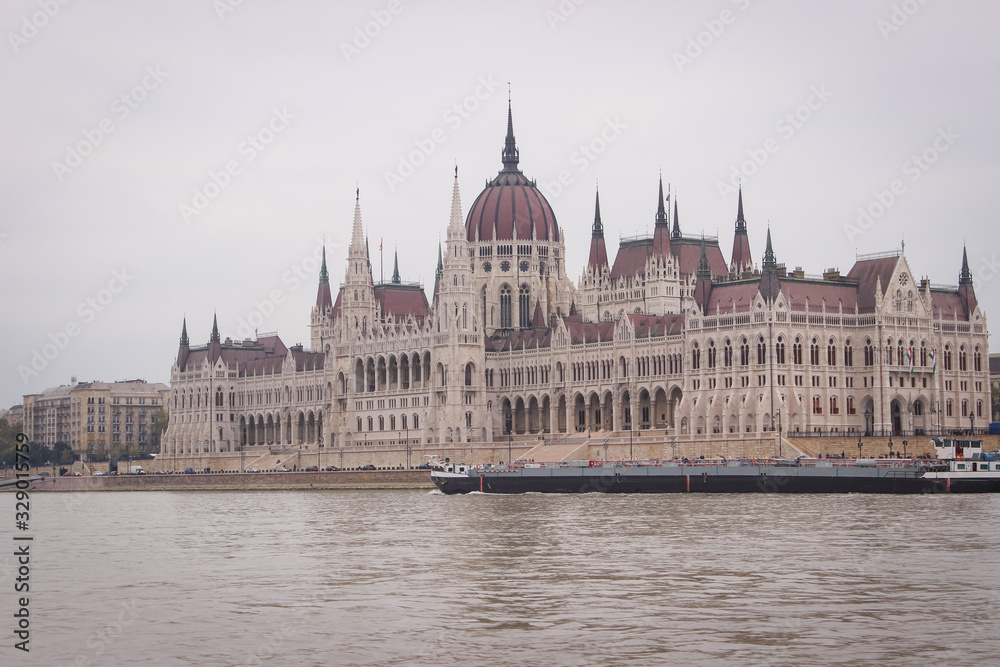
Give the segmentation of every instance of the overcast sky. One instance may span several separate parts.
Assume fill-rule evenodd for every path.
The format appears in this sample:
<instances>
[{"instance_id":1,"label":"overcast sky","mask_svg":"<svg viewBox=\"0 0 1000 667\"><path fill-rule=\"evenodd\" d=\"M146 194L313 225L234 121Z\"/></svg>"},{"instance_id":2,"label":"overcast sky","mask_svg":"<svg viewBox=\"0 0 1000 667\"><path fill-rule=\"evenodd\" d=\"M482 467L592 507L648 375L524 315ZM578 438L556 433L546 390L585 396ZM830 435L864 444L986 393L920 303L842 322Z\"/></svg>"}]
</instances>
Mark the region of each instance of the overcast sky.
<instances>
[{"instance_id":1,"label":"overcast sky","mask_svg":"<svg viewBox=\"0 0 1000 667\"><path fill-rule=\"evenodd\" d=\"M262 0L185 0L165 2L6 0L0 7L4 41L0 71L0 311L3 315L0 361L0 407L20 403L22 395L71 381L137 379L167 382L184 315L193 345L207 342L215 310L223 337L277 330L286 344L306 343L324 234L333 286L342 279L357 186L377 280L382 242L386 279L397 247L401 276L432 289L438 242L447 229L454 165L458 164L464 212L500 167L510 80L515 130L523 172L544 188L565 235L569 273L577 280L586 261L597 181L610 255L620 238L653 230L658 173L673 186L684 233L717 235L728 258L737 203L732 184L742 177L751 248L759 264L769 223L778 261L815 275L832 266L848 271L858 255L904 248L914 273L938 284L957 284L965 242L981 306L990 315L998 303L996 212L999 144L1000 5L976 1L920 2L916 0L644 2L266 2Z\"/></svg>"}]
</instances>

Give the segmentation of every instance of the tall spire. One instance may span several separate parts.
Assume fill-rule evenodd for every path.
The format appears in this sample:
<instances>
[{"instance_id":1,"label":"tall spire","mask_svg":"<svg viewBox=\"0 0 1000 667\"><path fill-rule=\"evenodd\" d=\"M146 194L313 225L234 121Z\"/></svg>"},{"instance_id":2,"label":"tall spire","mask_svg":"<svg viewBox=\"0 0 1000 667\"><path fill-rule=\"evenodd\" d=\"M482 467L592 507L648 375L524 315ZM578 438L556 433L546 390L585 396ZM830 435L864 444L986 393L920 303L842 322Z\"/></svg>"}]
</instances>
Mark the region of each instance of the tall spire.
<instances>
[{"instance_id":1,"label":"tall spire","mask_svg":"<svg viewBox=\"0 0 1000 667\"><path fill-rule=\"evenodd\" d=\"M453 192L450 217L450 230L449 237L454 236L460 236L464 235L464 219L462 213L458 175L458 167L456 163L453 187Z\"/></svg>"},{"instance_id":2,"label":"tall spire","mask_svg":"<svg viewBox=\"0 0 1000 667\"><path fill-rule=\"evenodd\" d=\"M394 266L391 281L394 284L399 284L401 283L398 266L398 251L394 251Z\"/></svg>"},{"instance_id":3,"label":"tall spire","mask_svg":"<svg viewBox=\"0 0 1000 667\"><path fill-rule=\"evenodd\" d=\"M183 320L181 337L180 338L180 345L185 347L189 346L189 341L188 334L186 328L186 316Z\"/></svg>"},{"instance_id":4,"label":"tall spire","mask_svg":"<svg viewBox=\"0 0 1000 667\"><path fill-rule=\"evenodd\" d=\"M679 221L677 204L677 200L675 197L674 200L673 227L670 236L673 238L681 238L681 233L679 225Z\"/></svg>"},{"instance_id":5,"label":"tall spire","mask_svg":"<svg viewBox=\"0 0 1000 667\"><path fill-rule=\"evenodd\" d=\"M352 245L361 243L363 238L365 238L363 232L361 215L359 189L358 187L356 190L356 200L351 241Z\"/></svg>"},{"instance_id":6,"label":"tall spire","mask_svg":"<svg viewBox=\"0 0 1000 667\"><path fill-rule=\"evenodd\" d=\"M443 261L442 248L439 242L439 247L438 260L436 272L436 280L440 279L443 273Z\"/></svg>"},{"instance_id":7,"label":"tall spire","mask_svg":"<svg viewBox=\"0 0 1000 667\"><path fill-rule=\"evenodd\" d=\"M507 131L504 148L502 152L502 159L504 167L504 171L518 171L519 152L516 146L513 130L511 101L509 97L508 104L508 110Z\"/></svg>"},{"instance_id":8,"label":"tall spire","mask_svg":"<svg viewBox=\"0 0 1000 667\"><path fill-rule=\"evenodd\" d=\"M744 218L742 195L741 185L739 191L738 210L736 224L736 232L746 232L746 222Z\"/></svg>"},{"instance_id":9,"label":"tall spire","mask_svg":"<svg viewBox=\"0 0 1000 667\"><path fill-rule=\"evenodd\" d=\"M747 226L744 216L741 186L739 192L738 208L730 267L731 273L738 277L742 274L753 271L753 261L747 231Z\"/></svg>"},{"instance_id":10,"label":"tall spire","mask_svg":"<svg viewBox=\"0 0 1000 667\"><path fill-rule=\"evenodd\" d=\"M775 256L772 245L770 230L768 226L766 240L766 247L763 260L763 270L776 270L777 266Z\"/></svg>"},{"instance_id":11,"label":"tall spire","mask_svg":"<svg viewBox=\"0 0 1000 667\"><path fill-rule=\"evenodd\" d=\"M972 275L969 267L966 248L963 244L963 250L962 267L959 282L960 285L971 285L973 281Z\"/></svg>"},{"instance_id":12,"label":"tall spire","mask_svg":"<svg viewBox=\"0 0 1000 667\"><path fill-rule=\"evenodd\" d=\"M604 237L604 232L600 214L599 191L595 194L595 218L592 229L592 238L588 262L588 266L598 273L608 268L608 261L606 247Z\"/></svg>"},{"instance_id":13,"label":"tall spire","mask_svg":"<svg viewBox=\"0 0 1000 667\"><path fill-rule=\"evenodd\" d=\"M664 197L662 179L662 173L659 180L658 206L656 216L656 220L655 225L658 227L667 227L668 225L667 215L664 202Z\"/></svg>"},{"instance_id":14,"label":"tall spire","mask_svg":"<svg viewBox=\"0 0 1000 667\"><path fill-rule=\"evenodd\" d=\"M209 343L220 343L221 339L217 323L217 315L213 313L213 326Z\"/></svg>"},{"instance_id":15,"label":"tall spire","mask_svg":"<svg viewBox=\"0 0 1000 667\"><path fill-rule=\"evenodd\" d=\"M599 192L599 188L595 195L595 217L592 229L592 234L593 238L603 238L603 226L600 213Z\"/></svg>"},{"instance_id":16,"label":"tall spire","mask_svg":"<svg viewBox=\"0 0 1000 667\"><path fill-rule=\"evenodd\" d=\"M319 277L319 281L321 285L329 283L329 275L327 267L326 259L325 244L322 250L322 256L321 267Z\"/></svg>"}]
</instances>

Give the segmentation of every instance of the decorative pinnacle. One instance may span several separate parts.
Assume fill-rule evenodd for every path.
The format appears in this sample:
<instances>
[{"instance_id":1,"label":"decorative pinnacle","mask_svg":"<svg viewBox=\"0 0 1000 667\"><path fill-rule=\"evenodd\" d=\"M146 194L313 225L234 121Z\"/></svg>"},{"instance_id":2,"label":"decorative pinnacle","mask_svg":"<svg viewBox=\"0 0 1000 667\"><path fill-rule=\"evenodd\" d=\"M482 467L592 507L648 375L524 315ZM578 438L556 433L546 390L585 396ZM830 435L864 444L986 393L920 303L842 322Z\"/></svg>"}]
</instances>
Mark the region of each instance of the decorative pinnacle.
<instances>
[{"instance_id":1,"label":"decorative pinnacle","mask_svg":"<svg viewBox=\"0 0 1000 667\"><path fill-rule=\"evenodd\" d=\"M971 285L973 281L972 275L968 263L966 247L963 244L963 255L962 266L959 283L961 285Z\"/></svg>"},{"instance_id":2,"label":"decorative pinnacle","mask_svg":"<svg viewBox=\"0 0 1000 667\"><path fill-rule=\"evenodd\" d=\"M746 232L746 223L744 216L741 185L739 190L738 211L736 222L736 232Z\"/></svg>"},{"instance_id":3,"label":"decorative pinnacle","mask_svg":"<svg viewBox=\"0 0 1000 667\"><path fill-rule=\"evenodd\" d=\"M768 225L766 240L766 247L764 255L762 268L765 270L776 270L777 265L772 245L770 230Z\"/></svg>"},{"instance_id":4,"label":"decorative pinnacle","mask_svg":"<svg viewBox=\"0 0 1000 667\"><path fill-rule=\"evenodd\" d=\"M517 171L519 160L519 152L517 148L513 132L512 119L512 109L510 100L509 99L508 110L508 114L507 131L504 148L502 152L502 160L505 171Z\"/></svg>"},{"instance_id":5,"label":"decorative pinnacle","mask_svg":"<svg viewBox=\"0 0 1000 667\"><path fill-rule=\"evenodd\" d=\"M699 264L696 275L698 279L711 279L711 270L707 258L705 239L703 235L701 243L701 254Z\"/></svg>"},{"instance_id":6,"label":"decorative pinnacle","mask_svg":"<svg viewBox=\"0 0 1000 667\"><path fill-rule=\"evenodd\" d=\"M595 196L595 217L592 229L592 234L593 238L603 238L603 225L601 220L599 198L599 190L597 190Z\"/></svg>"},{"instance_id":7,"label":"decorative pinnacle","mask_svg":"<svg viewBox=\"0 0 1000 667\"><path fill-rule=\"evenodd\" d=\"M658 206L656 216L656 226L660 227L664 227L668 224L664 201L664 197L662 183L662 174L659 179Z\"/></svg>"},{"instance_id":8,"label":"decorative pinnacle","mask_svg":"<svg viewBox=\"0 0 1000 667\"><path fill-rule=\"evenodd\" d=\"M329 282L329 276L327 268L326 259L325 244L322 250L322 259L320 272L319 277L319 284L325 284Z\"/></svg>"},{"instance_id":9,"label":"decorative pinnacle","mask_svg":"<svg viewBox=\"0 0 1000 667\"><path fill-rule=\"evenodd\" d=\"M401 281L400 278L398 266L398 251L394 251L394 267L392 276L391 281L394 284L400 284Z\"/></svg>"},{"instance_id":10,"label":"decorative pinnacle","mask_svg":"<svg viewBox=\"0 0 1000 667\"><path fill-rule=\"evenodd\" d=\"M186 317L184 317L182 327L182 331L180 341L180 346L189 346L189 342L188 335L186 328Z\"/></svg>"},{"instance_id":11,"label":"decorative pinnacle","mask_svg":"<svg viewBox=\"0 0 1000 667\"><path fill-rule=\"evenodd\" d=\"M217 315L213 313L213 326L211 335L209 343L217 343L221 342L221 339L217 323Z\"/></svg>"}]
</instances>

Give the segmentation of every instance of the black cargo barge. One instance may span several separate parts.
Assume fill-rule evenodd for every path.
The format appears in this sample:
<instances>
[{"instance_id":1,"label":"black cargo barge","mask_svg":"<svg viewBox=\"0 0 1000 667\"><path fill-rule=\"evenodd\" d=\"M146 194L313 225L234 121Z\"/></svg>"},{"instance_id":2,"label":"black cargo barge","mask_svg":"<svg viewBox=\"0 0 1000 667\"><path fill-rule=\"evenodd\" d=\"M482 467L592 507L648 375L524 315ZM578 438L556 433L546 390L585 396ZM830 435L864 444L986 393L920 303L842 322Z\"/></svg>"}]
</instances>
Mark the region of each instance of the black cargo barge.
<instances>
[{"instance_id":1,"label":"black cargo barge","mask_svg":"<svg viewBox=\"0 0 1000 667\"><path fill-rule=\"evenodd\" d=\"M897 494L938 493L981 493L1000 492L1000 462L997 472L949 470L949 465L928 466L923 462L906 460L882 463L872 460L850 461L820 460L740 460L694 462L672 461L616 462L582 461L475 468L461 464L448 465L432 471L432 481L445 494L478 492L507 494L518 493L866 493Z\"/></svg>"}]
</instances>

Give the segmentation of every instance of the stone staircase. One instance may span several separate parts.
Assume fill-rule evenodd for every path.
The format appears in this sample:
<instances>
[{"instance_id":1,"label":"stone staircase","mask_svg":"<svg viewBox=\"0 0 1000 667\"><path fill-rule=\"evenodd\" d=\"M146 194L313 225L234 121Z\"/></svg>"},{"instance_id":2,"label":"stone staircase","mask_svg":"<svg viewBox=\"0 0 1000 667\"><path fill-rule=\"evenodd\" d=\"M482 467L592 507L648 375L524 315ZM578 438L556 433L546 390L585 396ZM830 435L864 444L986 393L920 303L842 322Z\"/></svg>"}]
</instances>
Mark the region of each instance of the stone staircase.
<instances>
[{"instance_id":1,"label":"stone staircase","mask_svg":"<svg viewBox=\"0 0 1000 667\"><path fill-rule=\"evenodd\" d=\"M267 453L253 460L249 460L245 463L244 470L252 468L256 468L261 471L271 471L281 466L283 466L290 470L295 466L301 467L298 462L299 456L298 452L283 454L273 454Z\"/></svg>"}]
</instances>

